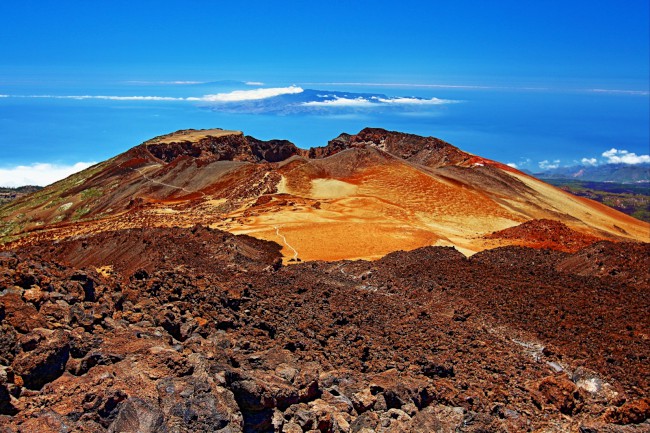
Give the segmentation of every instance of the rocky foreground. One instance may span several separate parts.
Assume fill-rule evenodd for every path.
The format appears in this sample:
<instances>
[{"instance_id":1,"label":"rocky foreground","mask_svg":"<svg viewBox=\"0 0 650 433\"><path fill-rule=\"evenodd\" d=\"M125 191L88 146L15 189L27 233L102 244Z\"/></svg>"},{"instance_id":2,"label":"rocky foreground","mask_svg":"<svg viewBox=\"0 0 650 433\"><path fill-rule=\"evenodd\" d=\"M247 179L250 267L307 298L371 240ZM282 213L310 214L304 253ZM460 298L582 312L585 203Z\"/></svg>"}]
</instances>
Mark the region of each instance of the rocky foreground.
<instances>
[{"instance_id":1,"label":"rocky foreground","mask_svg":"<svg viewBox=\"0 0 650 433\"><path fill-rule=\"evenodd\" d=\"M377 261L309 262L283 267L278 244L196 226L192 229L168 228L134 229L43 243L0 255L0 432L513 432L650 432L650 271L650 244L599 242L572 253L512 246L485 251L468 258L448 246L393 253Z\"/></svg>"}]
</instances>

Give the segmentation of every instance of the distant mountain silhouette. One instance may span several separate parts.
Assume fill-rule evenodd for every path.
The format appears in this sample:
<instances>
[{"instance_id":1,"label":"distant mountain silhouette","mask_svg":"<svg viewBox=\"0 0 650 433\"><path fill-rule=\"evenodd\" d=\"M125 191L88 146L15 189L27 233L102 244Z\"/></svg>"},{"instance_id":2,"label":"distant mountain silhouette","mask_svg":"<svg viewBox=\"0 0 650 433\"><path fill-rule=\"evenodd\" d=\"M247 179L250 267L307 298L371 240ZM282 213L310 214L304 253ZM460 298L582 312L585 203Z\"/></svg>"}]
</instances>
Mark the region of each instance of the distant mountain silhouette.
<instances>
[{"instance_id":1,"label":"distant mountain silhouette","mask_svg":"<svg viewBox=\"0 0 650 433\"><path fill-rule=\"evenodd\" d=\"M573 179L587 181L624 183L650 182L650 163L634 164L607 164L596 166L583 166L561 167L536 173L533 174L540 179L555 179L559 178L566 179Z\"/></svg>"}]
</instances>

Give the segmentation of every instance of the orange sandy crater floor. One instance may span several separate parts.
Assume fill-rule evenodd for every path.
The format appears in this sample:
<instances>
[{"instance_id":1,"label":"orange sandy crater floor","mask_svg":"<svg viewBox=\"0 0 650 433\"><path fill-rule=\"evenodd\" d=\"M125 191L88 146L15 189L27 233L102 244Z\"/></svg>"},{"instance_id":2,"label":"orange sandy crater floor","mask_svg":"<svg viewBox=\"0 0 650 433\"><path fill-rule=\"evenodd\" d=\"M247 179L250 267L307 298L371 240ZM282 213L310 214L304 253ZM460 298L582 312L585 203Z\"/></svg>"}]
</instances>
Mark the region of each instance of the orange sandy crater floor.
<instances>
[{"instance_id":1,"label":"orange sandy crater floor","mask_svg":"<svg viewBox=\"0 0 650 433\"><path fill-rule=\"evenodd\" d=\"M467 255L486 249L525 242L521 240L489 238L487 234L515 226L532 218L545 218L549 215L528 204L513 203L511 207L503 205L475 190L454 185L446 179L422 172L404 164L385 164L354 172L355 176L334 178L315 178L294 168L285 174L278 185L278 194L260 204L230 215L233 224L215 226L237 234L245 234L279 243L286 261L297 258L305 260L375 259L395 250L409 250L430 245L453 246ZM526 183L533 188L542 190L546 199L559 212L579 213L590 224L591 228L569 218L565 222L579 232L588 233L600 232L602 238L611 238L613 232L634 236L639 240L649 240L639 222L612 211L597 203L580 200L536 180L525 179ZM616 216L618 225L610 227L600 221L601 214L611 221Z\"/></svg>"},{"instance_id":2,"label":"orange sandy crater floor","mask_svg":"<svg viewBox=\"0 0 650 433\"><path fill-rule=\"evenodd\" d=\"M475 244L485 244L476 228L499 230L523 222L492 201L469 189L460 189L401 164L395 166L372 167L351 178L319 178L311 179L300 176L282 179L278 187L279 194L270 202L230 215L237 222L226 229L237 234L246 234L280 243L287 261L297 257L304 260L375 259L395 250L410 250L429 245L454 245L468 255L483 248Z\"/></svg>"}]
</instances>

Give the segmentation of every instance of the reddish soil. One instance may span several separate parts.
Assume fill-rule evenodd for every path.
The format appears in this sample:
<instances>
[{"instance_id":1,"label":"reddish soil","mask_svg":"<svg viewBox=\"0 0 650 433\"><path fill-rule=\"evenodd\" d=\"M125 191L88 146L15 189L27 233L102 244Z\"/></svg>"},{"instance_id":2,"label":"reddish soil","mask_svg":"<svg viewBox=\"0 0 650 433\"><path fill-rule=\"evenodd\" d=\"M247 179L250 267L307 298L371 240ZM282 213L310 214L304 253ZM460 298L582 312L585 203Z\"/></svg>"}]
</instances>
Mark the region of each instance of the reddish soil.
<instances>
[{"instance_id":1,"label":"reddish soil","mask_svg":"<svg viewBox=\"0 0 650 433\"><path fill-rule=\"evenodd\" d=\"M562 222L558 221L543 219L528 221L519 225L496 232L484 237L491 239L503 239L514 241L519 245L542 249L546 248L559 251L570 252L575 252L601 240L593 236L581 233L568 227Z\"/></svg>"},{"instance_id":2,"label":"reddish soil","mask_svg":"<svg viewBox=\"0 0 650 433\"><path fill-rule=\"evenodd\" d=\"M650 315L650 244L600 242L575 253L510 246L482 252L468 259L452 248L432 247L393 253L377 261L312 262L280 267L279 245L199 227L192 229L138 229L38 244L22 250L0 254L0 431L156 432L160 431L285 432L524 432L641 432L650 429L650 368Z\"/></svg>"},{"instance_id":3,"label":"reddish soil","mask_svg":"<svg viewBox=\"0 0 650 433\"><path fill-rule=\"evenodd\" d=\"M235 236L229 233L197 226L191 229L169 228L143 228L100 233L88 238L62 240L46 248L42 245L36 245L23 249L26 253L36 255L45 260L61 262L78 268L108 266L127 278L137 271L153 272L161 266L174 268L178 266L189 266L210 273L224 273L223 263L233 263L260 271L265 268L279 265L280 255L280 247L275 243L256 239L245 235Z\"/></svg>"}]
</instances>

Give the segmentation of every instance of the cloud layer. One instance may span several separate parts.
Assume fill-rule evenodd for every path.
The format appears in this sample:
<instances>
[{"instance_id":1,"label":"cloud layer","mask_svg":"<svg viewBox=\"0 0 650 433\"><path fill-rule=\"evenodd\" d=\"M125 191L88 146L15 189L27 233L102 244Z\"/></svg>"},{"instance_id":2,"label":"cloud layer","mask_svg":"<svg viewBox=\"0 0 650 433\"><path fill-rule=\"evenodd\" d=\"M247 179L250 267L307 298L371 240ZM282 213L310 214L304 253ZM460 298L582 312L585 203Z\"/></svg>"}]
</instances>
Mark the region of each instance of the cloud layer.
<instances>
[{"instance_id":1,"label":"cloud layer","mask_svg":"<svg viewBox=\"0 0 650 433\"><path fill-rule=\"evenodd\" d=\"M395 110L407 112L429 112L436 106L454 103L459 101L436 98L423 98L412 96L391 96L375 93L362 93L331 91L321 91L292 85L287 87L276 87L248 89L241 89L199 96L118 95L8 95L6 97L86 100L133 101L174 101L199 103L212 110L239 113L302 114L315 113L333 115L353 111L370 109L377 110ZM257 85L263 83L247 82L242 85Z\"/></svg>"},{"instance_id":2,"label":"cloud layer","mask_svg":"<svg viewBox=\"0 0 650 433\"><path fill-rule=\"evenodd\" d=\"M635 153L625 150L613 148L609 150L602 153L602 157L606 158L607 163L614 164L631 164L650 163L650 155L636 155Z\"/></svg>"},{"instance_id":3,"label":"cloud layer","mask_svg":"<svg viewBox=\"0 0 650 433\"><path fill-rule=\"evenodd\" d=\"M632 90L610 89L588 89L589 92L607 94L624 95L645 96L650 95L650 92L645 90Z\"/></svg>"},{"instance_id":4,"label":"cloud layer","mask_svg":"<svg viewBox=\"0 0 650 433\"><path fill-rule=\"evenodd\" d=\"M238 102L265 99L288 94L298 94L304 91L301 87L293 86L288 87L274 88L262 88L250 90L237 90L226 93L221 93L210 95L205 95L199 98L186 98L186 100L193 101L222 102Z\"/></svg>"},{"instance_id":5,"label":"cloud layer","mask_svg":"<svg viewBox=\"0 0 650 433\"><path fill-rule=\"evenodd\" d=\"M440 105L458 102L458 101L435 98L397 97L387 97L383 95L370 95L346 94L342 96L337 92L330 94L318 94L316 99L300 103L304 107L379 107L387 105L419 106L434 105Z\"/></svg>"},{"instance_id":6,"label":"cloud layer","mask_svg":"<svg viewBox=\"0 0 650 433\"><path fill-rule=\"evenodd\" d=\"M389 104L419 105L440 105L452 103L459 102L459 101L434 98L427 99L423 98L405 97L395 97L393 98L376 98L379 102Z\"/></svg>"},{"instance_id":7,"label":"cloud layer","mask_svg":"<svg viewBox=\"0 0 650 433\"><path fill-rule=\"evenodd\" d=\"M331 99L326 99L310 101L300 103L301 106L306 107L367 107L372 106L373 103L370 101L361 97L353 98L349 98L334 96L332 96Z\"/></svg>"},{"instance_id":8,"label":"cloud layer","mask_svg":"<svg viewBox=\"0 0 650 433\"><path fill-rule=\"evenodd\" d=\"M223 103L248 101L265 99L287 94L296 94L304 92L302 88L293 86L278 88L262 88L250 90L237 90L225 93L210 94L199 97L182 97L160 96L135 96L99 95L50 95L46 94L40 95L0 95L0 97L33 98L56 99L89 100L141 101L180 101L203 102L216 102Z\"/></svg>"},{"instance_id":9,"label":"cloud layer","mask_svg":"<svg viewBox=\"0 0 650 433\"><path fill-rule=\"evenodd\" d=\"M186 98L182 98L158 96L123 96L101 95L28 95L26 96L16 96L14 97L27 98L63 99L82 100L104 100L127 101L179 101L186 100Z\"/></svg>"},{"instance_id":10,"label":"cloud layer","mask_svg":"<svg viewBox=\"0 0 650 433\"><path fill-rule=\"evenodd\" d=\"M538 163L539 167L544 170L550 170L558 168L560 165L561 160L555 160L551 161L547 160L543 160Z\"/></svg>"},{"instance_id":11,"label":"cloud layer","mask_svg":"<svg viewBox=\"0 0 650 433\"><path fill-rule=\"evenodd\" d=\"M72 174L85 169L95 164L95 162L79 162L72 165L68 165L45 163L36 163L29 165L23 165L7 168L0 168L0 186L9 187L15 187L27 185L32 185L45 186L67 177Z\"/></svg>"},{"instance_id":12,"label":"cloud layer","mask_svg":"<svg viewBox=\"0 0 650 433\"><path fill-rule=\"evenodd\" d=\"M612 148L602 153L601 158L589 157L580 158L580 161L574 160L572 165L563 165L562 168L581 166L585 168L594 167L608 164L627 165L650 164L650 155L637 155L636 153L621 149ZM561 160L558 159L554 160L547 160L539 161L538 164L539 168L543 170L554 170L560 168L561 164Z\"/></svg>"}]
</instances>

